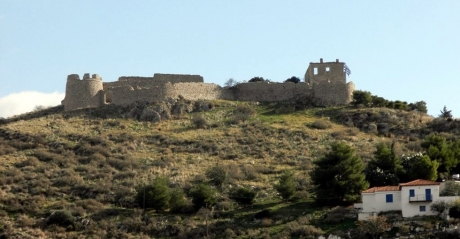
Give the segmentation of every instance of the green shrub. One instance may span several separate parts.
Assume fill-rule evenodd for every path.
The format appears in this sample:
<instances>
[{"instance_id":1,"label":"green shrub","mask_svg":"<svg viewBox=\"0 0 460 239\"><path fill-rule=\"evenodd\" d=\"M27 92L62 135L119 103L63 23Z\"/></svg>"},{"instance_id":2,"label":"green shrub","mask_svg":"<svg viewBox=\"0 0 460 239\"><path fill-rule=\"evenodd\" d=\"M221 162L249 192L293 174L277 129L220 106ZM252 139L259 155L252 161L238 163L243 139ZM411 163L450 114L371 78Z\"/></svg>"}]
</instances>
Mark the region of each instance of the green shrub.
<instances>
[{"instance_id":1,"label":"green shrub","mask_svg":"<svg viewBox=\"0 0 460 239\"><path fill-rule=\"evenodd\" d=\"M278 182L279 183L275 185L275 188L283 199L285 200L289 200L294 194L296 189L296 183L293 174L287 171L285 171L281 176Z\"/></svg>"},{"instance_id":2,"label":"green shrub","mask_svg":"<svg viewBox=\"0 0 460 239\"><path fill-rule=\"evenodd\" d=\"M188 204L184 193L182 189L178 187L176 187L170 190L171 197L169 203L171 212L186 212Z\"/></svg>"},{"instance_id":3,"label":"green shrub","mask_svg":"<svg viewBox=\"0 0 460 239\"><path fill-rule=\"evenodd\" d=\"M65 211L61 210L60 211L56 211L50 214L51 215L47 218L46 223L48 226L53 225L57 225L63 227L67 227L71 226L73 227L75 223L75 219L69 211Z\"/></svg>"},{"instance_id":4,"label":"green shrub","mask_svg":"<svg viewBox=\"0 0 460 239\"><path fill-rule=\"evenodd\" d=\"M169 208L169 204L171 197L169 189L168 180L163 177L157 177L152 183L151 185L142 186L138 188L137 193L136 200L139 206L144 208L144 209L148 208L152 208L158 211L162 211Z\"/></svg>"},{"instance_id":5,"label":"green shrub","mask_svg":"<svg viewBox=\"0 0 460 239\"><path fill-rule=\"evenodd\" d=\"M252 205L254 202L254 198L255 200L256 193L253 189L245 188L241 187L241 188L236 189L230 193L230 198L235 201L240 205L244 205L244 206L248 205Z\"/></svg>"},{"instance_id":6,"label":"green shrub","mask_svg":"<svg viewBox=\"0 0 460 239\"><path fill-rule=\"evenodd\" d=\"M216 191L209 186L205 184L199 184L195 186L190 190L190 194L194 208L197 210L202 207L209 207L213 205L217 202L217 195Z\"/></svg>"},{"instance_id":7,"label":"green shrub","mask_svg":"<svg viewBox=\"0 0 460 239\"><path fill-rule=\"evenodd\" d=\"M227 173L223 166L217 165L210 168L206 171L206 176L212 184L219 187L223 184L227 177Z\"/></svg>"}]
</instances>

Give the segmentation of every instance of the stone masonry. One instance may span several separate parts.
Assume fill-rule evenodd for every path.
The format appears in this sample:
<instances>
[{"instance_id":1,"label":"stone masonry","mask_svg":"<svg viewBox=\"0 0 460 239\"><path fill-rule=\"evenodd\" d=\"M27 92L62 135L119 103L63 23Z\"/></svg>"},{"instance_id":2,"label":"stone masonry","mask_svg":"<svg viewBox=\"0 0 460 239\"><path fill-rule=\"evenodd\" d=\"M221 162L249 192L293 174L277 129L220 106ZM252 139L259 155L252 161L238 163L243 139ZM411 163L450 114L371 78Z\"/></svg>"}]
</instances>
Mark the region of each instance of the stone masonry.
<instances>
[{"instance_id":1,"label":"stone masonry","mask_svg":"<svg viewBox=\"0 0 460 239\"><path fill-rule=\"evenodd\" d=\"M77 74L68 75L65 98L62 102L66 111L84 108L94 108L108 104L127 105L137 101L157 102L172 99L183 98L189 100L212 100L219 99L245 101L275 102L305 98L312 100L318 105L324 106L343 105L351 102L355 84L346 81L346 75L344 71L344 63L337 60L333 62L324 62L321 58L319 63L310 63L305 75L305 81L295 84L290 82L284 83L272 83L264 82L242 83L232 87L224 87L211 83L204 83L203 77L198 75L162 74L156 74L152 77L124 76L113 82L103 82L101 77L96 74L84 74L82 81Z\"/></svg>"}]
</instances>

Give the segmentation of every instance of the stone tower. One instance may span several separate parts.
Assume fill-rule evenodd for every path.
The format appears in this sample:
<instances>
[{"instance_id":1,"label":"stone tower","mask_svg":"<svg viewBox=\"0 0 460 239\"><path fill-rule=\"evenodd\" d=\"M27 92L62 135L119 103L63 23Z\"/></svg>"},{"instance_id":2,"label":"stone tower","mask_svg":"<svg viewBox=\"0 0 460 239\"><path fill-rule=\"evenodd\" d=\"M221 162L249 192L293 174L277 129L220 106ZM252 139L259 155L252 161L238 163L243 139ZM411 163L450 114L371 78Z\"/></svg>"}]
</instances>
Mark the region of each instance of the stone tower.
<instances>
[{"instance_id":1,"label":"stone tower","mask_svg":"<svg viewBox=\"0 0 460 239\"><path fill-rule=\"evenodd\" d=\"M323 62L322 57L319 63L310 63L310 64L305 74L305 80L313 90L314 97L319 105L327 106L338 105L344 105L350 103L352 100L352 95L354 90L354 86L353 82L346 83L346 74L344 70L345 64L344 62L339 62L339 58L334 62Z\"/></svg>"},{"instance_id":2,"label":"stone tower","mask_svg":"<svg viewBox=\"0 0 460 239\"><path fill-rule=\"evenodd\" d=\"M305 75L305 81L312 86L315 84L319 84L322 82L339 82L345 84L346 82L346 75L344 71L344 67L345 63L343 62L339 62L339 58L334 62L323 62L323 59L321 58L319 63L310 63L310 64Z\"/></svg>"},{"instance_id":3,"label":"stone tower","mask_svg":"<svg viewBox=\"0 0 460 239\"><path fill-rule=\"evenodd\" d=\"M91 78L89 73L85 73L82 81L78 74L72 74L67 76L66 91L65 97L62 102L65 110L72 110L82 108L87 108L100 107L103 103L103 85L102 78L97 75L98 74L93 74Z\"/></svg>"}]
</instances>

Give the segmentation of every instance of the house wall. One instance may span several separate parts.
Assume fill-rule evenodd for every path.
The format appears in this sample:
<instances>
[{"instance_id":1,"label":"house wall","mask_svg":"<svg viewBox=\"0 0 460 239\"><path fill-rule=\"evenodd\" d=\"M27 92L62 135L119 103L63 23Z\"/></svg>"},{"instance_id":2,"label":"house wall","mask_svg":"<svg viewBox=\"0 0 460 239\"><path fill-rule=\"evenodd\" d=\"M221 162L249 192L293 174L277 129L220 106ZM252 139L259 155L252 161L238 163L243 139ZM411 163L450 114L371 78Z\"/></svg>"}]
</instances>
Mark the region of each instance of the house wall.
<instances>
[{"instance_id":1,"label":"house wall","mask_svg":"<svg viewBox=\"0 0 460 239\"><path fill-rule=\"evenodd\" d=\"M432 215L436 215L436 212L431 212L431 206L432 202L439 200L439 185L428 185L426 186L405 186L401 187L401 200L402 216L405 217L423 216ZM410 202L409 199L410 194L409 191L414 188L415 192L415 195L425 195L425 189L431 189L432 201L420 202ZM426 210L423 212L420 211L420 206L425 206Z\"/></svg>"},{"instance_id":2,"label":"house wall","mask_svg":"<svg viewBox=\"0 0 460 239\"><path fill-rule=\"evenodd\" d=\"M369 193L363 193L362 195L363 207L363 212L377 212L397 210L401 210L401 192L399 191L381 191L383 192ZM386 202L386 195L388 194L392 194L393 196L393 202Z\"/></svg>"}]
</instances>

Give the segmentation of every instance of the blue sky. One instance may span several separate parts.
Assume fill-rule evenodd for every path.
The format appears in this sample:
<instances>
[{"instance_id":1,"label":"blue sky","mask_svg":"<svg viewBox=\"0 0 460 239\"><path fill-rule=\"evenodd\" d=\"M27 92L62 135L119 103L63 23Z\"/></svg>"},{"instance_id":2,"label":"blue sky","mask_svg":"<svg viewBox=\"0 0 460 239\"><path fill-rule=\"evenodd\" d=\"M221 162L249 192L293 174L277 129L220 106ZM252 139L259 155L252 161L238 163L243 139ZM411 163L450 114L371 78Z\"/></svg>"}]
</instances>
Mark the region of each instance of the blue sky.
<instances>
[{"instance_id":1,"label":"blue sky","mask_svg":"<svg viewBox=\"0 0 460 239\"><path fill-rule=\"evenodd\" d=\"M455 117L460 117L460 96L457 92L460 87L460 1L397 0L377 1L227 1L168 1L0 0L0 118L30 110L37 105L58 105L63 98L67 74L97 73L106 81L115 81L120 76L151 76L155 73L198 74L203 76L205 81L222 85L230 77L240 82L258 76L280 82L294 75L302 78L310 62L318 62L321 57L326 61L333 61L337 58L347 63L352 72L349 79L355 83L357 89L364 90L391 100L401 100L409 102L426 101L431 115L437 116L445 104Z\"/></svg>"}]
</instances>

